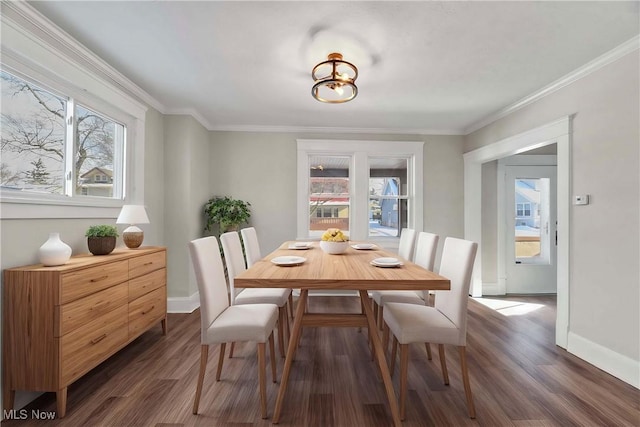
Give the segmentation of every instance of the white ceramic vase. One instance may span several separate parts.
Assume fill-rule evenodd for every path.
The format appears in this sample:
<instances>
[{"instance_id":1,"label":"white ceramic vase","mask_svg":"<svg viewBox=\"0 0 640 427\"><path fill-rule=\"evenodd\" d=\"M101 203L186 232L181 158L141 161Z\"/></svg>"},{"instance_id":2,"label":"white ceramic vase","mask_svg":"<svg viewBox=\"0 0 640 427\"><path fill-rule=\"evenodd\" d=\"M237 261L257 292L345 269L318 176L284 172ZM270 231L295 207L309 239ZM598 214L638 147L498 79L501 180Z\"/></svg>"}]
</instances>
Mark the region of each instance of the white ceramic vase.
<instances>
[{"instance_id":1,"label":"white ceramic vase","mask_svg":"<svg viewBox=\"0 0 640 427\"><path fill-rule=\"evenodd\" d=\"M59 233L49 233L49 239L39 248L39 261L45 266L56 266L65 264L70 259L72 252L72 248L60 239Z\"/></svg>"}]
</instances>

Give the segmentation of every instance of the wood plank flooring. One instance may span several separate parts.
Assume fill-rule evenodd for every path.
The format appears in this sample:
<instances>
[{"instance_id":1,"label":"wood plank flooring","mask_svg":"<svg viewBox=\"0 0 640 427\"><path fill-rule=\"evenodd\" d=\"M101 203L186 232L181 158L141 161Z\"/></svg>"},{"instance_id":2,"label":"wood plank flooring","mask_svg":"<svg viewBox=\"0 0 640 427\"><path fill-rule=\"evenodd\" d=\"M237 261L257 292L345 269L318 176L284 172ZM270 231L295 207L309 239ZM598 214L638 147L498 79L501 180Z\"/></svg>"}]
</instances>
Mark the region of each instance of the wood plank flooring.
<instances>
[{"instance_id":1,"label":"wood plank flooring","mask_svg":"<svg viewBox=\"0 0 640 427\"><path fill-rule=\"evenodd\" d=\"M640 391L554 346L555 296L506 298L502 301L525 301L543 306L523 315L506 316L471 299L469 305L468 344L467 353L471 383L477 410L477 420L468 419L457 350L451 346L446 351L451 386L443 386L437 350L433 352L433 361L427 361L424 346L412 345L410 355L407 408L405 426L627 426L640 426ZM145 426L166 427L189 426L271 426L271 421L260 419L256 344L237 344L233 359L226 358L220 383L214 380L219 347L212 347L198 416L191 413L199 364L200 346L200 317L197 311L191 314L169 314L169 335L163 337L159 326L148 332L84 377L69 387L67 417L47 422L33 419L4 421L5 426ZM366 330L359 332L354 328L305 328L293 368L280 422L280 426L391 426L383 385L367 346ZM310 297L310 311L359 311L359 302L356 297L315 297ZM26 407L30 418L32 410L55 411L55 394L47 393ZM278 386L269 380L267 384L269 416L273 413ZM283 362L277 351L279 377ZM397 391L399 365L393 382Z\"/></svg>"}]
</instances>

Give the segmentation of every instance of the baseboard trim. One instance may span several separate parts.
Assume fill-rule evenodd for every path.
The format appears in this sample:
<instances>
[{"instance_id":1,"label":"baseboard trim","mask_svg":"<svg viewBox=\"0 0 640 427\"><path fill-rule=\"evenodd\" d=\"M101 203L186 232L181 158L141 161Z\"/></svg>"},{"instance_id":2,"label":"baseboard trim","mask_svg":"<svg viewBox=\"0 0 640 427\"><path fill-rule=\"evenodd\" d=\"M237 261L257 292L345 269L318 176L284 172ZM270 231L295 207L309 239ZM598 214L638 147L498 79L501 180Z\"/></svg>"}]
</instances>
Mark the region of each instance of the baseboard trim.
<instances>
[{"instance_id":1,"label":"baseboard trim","mask_svg":"<svg viewBox=\"0 0 640 427\"><path fill-rule=\"evenodd\" d=\"M640 362L630 358L589 340L572 332L568 332L568 340L567 351L577 356L604 371L637 388L640 388Z\"/></svg>"},{"instance_id":2,"label":"baseboard trim","mask_svg":"<svg viewBox=\"0 0 640 427\"><path fill-rule=\"evenodd\" d=\"M482 296L490 295L488 296L504 295L504 292L501 291L497 282L483 282L482 285Z\"/></svg>"},{"instance_id":3,"label":"baseboard trim","mask_svg":"<svg viewBox=\"0 0 640 427\"><path fill-rule=\"evenodd\" d=\"M199 293L197 292L189 297L171 297L167 298L167 311L170 313L192 313L195 309L199 308L200 304Z\"/></svg>"}]
</instances>

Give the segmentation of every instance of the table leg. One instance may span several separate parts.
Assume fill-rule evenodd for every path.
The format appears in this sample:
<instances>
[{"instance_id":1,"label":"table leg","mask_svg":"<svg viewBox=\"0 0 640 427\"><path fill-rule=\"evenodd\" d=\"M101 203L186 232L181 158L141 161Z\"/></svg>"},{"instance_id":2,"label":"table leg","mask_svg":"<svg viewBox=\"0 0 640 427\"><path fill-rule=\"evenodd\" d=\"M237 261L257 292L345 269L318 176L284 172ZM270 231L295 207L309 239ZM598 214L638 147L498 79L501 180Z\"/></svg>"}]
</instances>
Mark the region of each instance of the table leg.
<instances>
[{"instance_id":1,"label":"table leg","mask_svg":"<svg viewBox=\"0 0 640 427\"><path fill-rule=\"evenodd\" d=\"M384 384L388 399L391 413L395 427L400 427L402 424L400 418L399 409L392 382L381 341L377 332L371 334L372 342ZM371 331L377 331L377 327L371 306L363 304L364 311ZM366 290L360 290L359 293L362 301L366 301L368 295Z\"/></svg>"},{"instance_id":2,"label":"table leg","mask_svg":"<svg viewBox=\"0 0 640 427\"><path fill-rule=\"evenodd\" d=\"M307 289L301 289L300 297L299 297L294 320L293 327L282 374L281 382L278 393L272 421L273 424L277 424L279 419L287 386L288 378L293 360L300 337L302 326L302 322L307 303L308 291Z\"/></svg>"}]
</instances>

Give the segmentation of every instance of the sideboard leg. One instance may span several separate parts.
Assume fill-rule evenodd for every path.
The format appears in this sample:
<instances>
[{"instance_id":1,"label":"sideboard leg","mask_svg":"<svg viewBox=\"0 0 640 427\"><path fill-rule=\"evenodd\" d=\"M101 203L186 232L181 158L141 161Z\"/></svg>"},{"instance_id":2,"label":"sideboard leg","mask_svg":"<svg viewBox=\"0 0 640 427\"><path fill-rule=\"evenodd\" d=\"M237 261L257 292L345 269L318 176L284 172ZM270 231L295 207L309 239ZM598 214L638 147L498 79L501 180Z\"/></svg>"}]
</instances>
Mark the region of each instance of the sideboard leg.
<instances>
[{"instance_id":1,"label":"sideboard leg","mask_svg":"<svg viewBox=\"0 0 640 427\"><path fill-rule=\"evenodd\" d=\"M66 415L67 395L67 387L64 387L56 392L56 400L57 406L58 418L62 418Z\"/></svg>"},{"instance_id":2,"label":"sideboard leg","mask_svg":"<svg viewBox=\"0 0 640 427\"><path fill-rule=\"evenodd\" d=\"M166 317L161 320L162 332L163 335L167 335L167 319Z\"/></svg>"}]
</instances>

